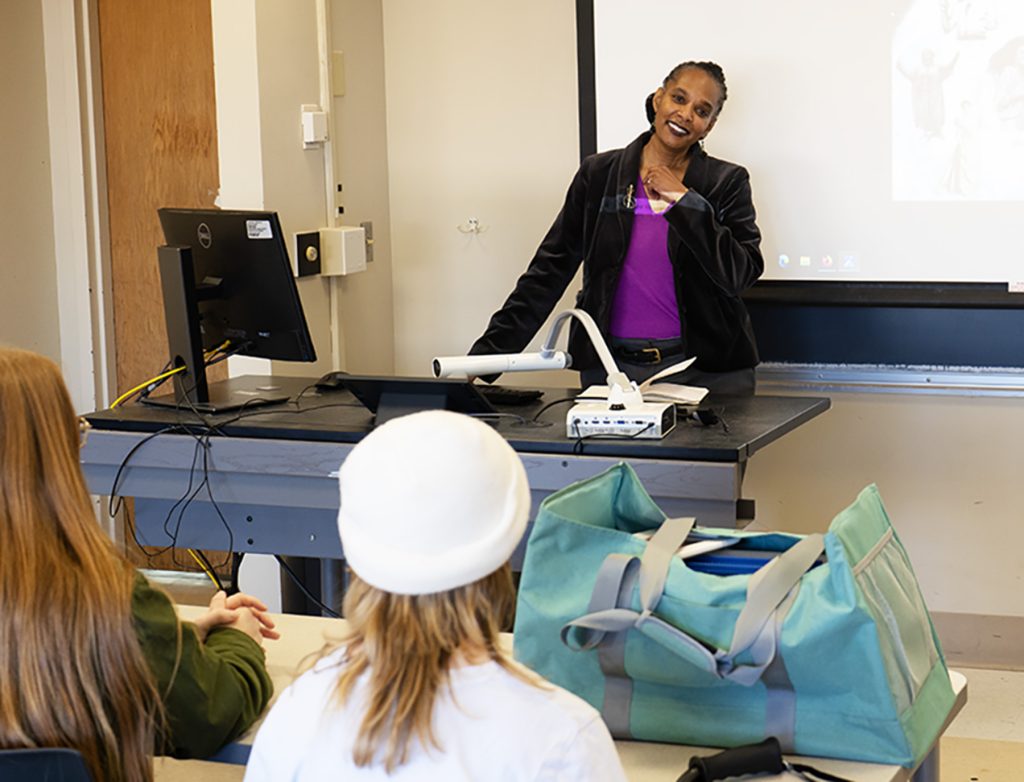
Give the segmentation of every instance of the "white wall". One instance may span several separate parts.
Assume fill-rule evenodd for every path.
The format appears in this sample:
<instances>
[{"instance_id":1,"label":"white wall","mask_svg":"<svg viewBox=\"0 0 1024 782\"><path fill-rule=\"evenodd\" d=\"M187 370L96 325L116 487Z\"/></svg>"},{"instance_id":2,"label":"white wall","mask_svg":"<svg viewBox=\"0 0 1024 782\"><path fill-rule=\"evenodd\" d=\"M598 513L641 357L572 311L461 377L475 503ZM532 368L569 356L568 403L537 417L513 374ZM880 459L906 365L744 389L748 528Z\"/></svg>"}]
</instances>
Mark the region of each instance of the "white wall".
<instances>
[{"instance_id":1,"label":"white wall","mask_svg":"<svg viewBox=\"0 0 1024 782\"><path fill-rule=\"evenodd\" d=\"M61 357L50 165L49 132L42 9L40 2L0 2L0 72L6 74L0 83L0 104L6 108L0 115L0 171L4 172L0 192L0 233L5 239L0 257L0 342L39 352L59 362Z\"/></svg>"},{"instance_id":2,"label":"white wall","mask_svg":"<svg viewBox=\"0 0 1024 782\"><path fill-rule=\"evenodd\" d=\"M448 0L424 3L419 0L383 0L389 173L392 223L396 368L399 375L429 375L432 356L465 353L515 283L559 209L578 160L574 3L569 0L526 0L514 3L483 3L472 0ZM475 217L486 230L479 234L463 234L456 227Z\"/></svg>"}]
</instances>

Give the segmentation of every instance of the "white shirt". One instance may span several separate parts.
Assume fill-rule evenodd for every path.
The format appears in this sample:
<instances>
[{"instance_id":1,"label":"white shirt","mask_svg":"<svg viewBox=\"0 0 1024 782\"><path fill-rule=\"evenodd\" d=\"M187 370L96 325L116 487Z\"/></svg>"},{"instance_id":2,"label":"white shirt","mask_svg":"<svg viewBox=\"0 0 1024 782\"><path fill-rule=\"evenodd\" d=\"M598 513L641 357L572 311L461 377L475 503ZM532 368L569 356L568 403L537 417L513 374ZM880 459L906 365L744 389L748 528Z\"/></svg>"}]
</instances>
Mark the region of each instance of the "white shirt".
<instances>
[{"instance_id":1,"label":"white shirt","mask_svg":"<svg viewBox=\"0 0 1024 782\"><path fill-rule=\"evenodd\" d=\"M625 775L611 736L596 710L580 698L543 680L541 688L519 680L492 662L452 669L450 679L456 702L444 687L435 702L433 731L443 750L412 744L409 761L388 775L382 763L362 768L354 767L352 749L362 717L366 691L366 675L356 684L344 706L333 697L342 653L341 649L318 662L280 695L256 735L244 782L300 780L376 780L392 782L436 780L446 782L461 780L625 782Z\"/></svg>"}]
</instances>

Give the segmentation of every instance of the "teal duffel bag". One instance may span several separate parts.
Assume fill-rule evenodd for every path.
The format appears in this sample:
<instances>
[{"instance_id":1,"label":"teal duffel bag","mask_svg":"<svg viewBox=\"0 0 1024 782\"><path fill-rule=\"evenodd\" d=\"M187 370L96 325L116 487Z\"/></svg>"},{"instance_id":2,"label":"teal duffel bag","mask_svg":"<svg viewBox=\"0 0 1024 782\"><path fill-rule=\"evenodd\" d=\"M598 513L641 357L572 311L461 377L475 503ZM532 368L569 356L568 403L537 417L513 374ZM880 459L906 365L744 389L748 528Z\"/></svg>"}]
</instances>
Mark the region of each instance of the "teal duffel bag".
<instances>
[{"instance_id":1,"label":"teal duffel bag","mask_svg":"<svg viewBox=\"0 0 1024 782\"><path fill-rule=\"evenodd\" d=\"M514 633L515 658L599 708L615 737L711 746L738 746L776 735L787 752L913 766L921 761L937 738L955 700L946 665L909 560L890 523L876 488L871 486L833 520L827 533L804 536L701 528L702 537L738 537L737 555L762 550L776 554L751 575L716 575L694 569L676 553L692 533L693 519L666 519L628 464L620 464L595 477L566 487L543 501L528 542L520 585ZM648 541L635 533L656 529Z\"/></svg>"}]
</instances>

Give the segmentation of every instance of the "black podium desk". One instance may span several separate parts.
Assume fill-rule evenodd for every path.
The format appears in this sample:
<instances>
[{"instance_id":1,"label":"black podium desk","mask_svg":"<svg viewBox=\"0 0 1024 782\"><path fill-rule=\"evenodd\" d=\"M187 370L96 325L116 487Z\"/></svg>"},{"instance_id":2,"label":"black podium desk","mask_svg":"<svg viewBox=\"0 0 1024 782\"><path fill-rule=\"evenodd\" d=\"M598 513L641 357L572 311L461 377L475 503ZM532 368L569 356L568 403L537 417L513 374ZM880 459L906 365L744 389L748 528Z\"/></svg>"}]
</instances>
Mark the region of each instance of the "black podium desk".
<instances>
[{"instance_id":1,"label":"black podium desk","mask_svg":"<svg viewBox=\"0 0 1024 782\"><path fill-rule=\"evenodd\" d=\"M205 417L186 411L132 405L86 415L93 427L80 458L92 494L134 497L136 534L144 544L335 559L343 558L335 522L339 499L336 474L348 451L372 429L372 414L347 391L316 392L308 378L273 378L298 401ZM708 398L702 406L715 409L722 422L708 427L687 419L662 440L570 440L565 433L565 416L570 403L556 404L539 415L540 426L530 422L545 404L575 395L575 390L547 389L543 398L529 406L501 408L495 426L522 457L532 489L534 508L545 496L573 482L596 474L621 461L629 461L658 505L669 515L693 515L705 526L733 526L752 517L752 502L741 497L744 465L755 452L830 408L828 398L754 396Z\"/></svg>"}]
</instances>

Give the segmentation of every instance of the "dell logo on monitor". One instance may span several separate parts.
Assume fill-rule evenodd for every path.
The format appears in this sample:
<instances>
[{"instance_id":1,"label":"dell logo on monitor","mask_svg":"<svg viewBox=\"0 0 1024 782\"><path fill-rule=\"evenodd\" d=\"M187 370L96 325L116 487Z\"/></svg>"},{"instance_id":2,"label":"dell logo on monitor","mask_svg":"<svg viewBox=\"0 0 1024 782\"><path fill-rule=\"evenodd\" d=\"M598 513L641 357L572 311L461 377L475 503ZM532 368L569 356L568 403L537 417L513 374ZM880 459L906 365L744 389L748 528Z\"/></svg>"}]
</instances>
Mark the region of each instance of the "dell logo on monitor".
<instances>
[{"instance_id":1,"label":"dell logo on monitor","mask_svg":"<svg viewBox=\"0 0 1024 782\"><path fill-rule=\"evenodd\" d=\"M200 245L204 248L209 248L212 243L212 233L208 225L204 222L199 225L197 229L197 234Z\"/></svg>"}]
</instances>

